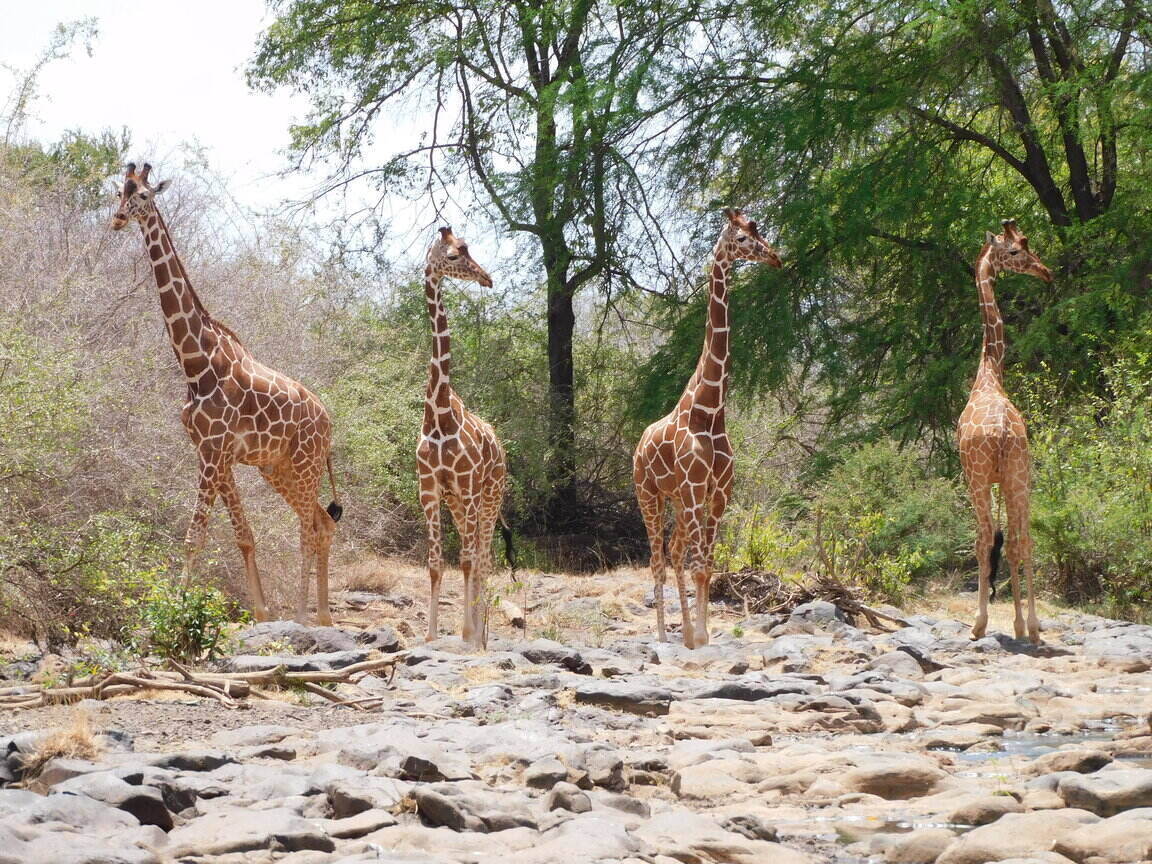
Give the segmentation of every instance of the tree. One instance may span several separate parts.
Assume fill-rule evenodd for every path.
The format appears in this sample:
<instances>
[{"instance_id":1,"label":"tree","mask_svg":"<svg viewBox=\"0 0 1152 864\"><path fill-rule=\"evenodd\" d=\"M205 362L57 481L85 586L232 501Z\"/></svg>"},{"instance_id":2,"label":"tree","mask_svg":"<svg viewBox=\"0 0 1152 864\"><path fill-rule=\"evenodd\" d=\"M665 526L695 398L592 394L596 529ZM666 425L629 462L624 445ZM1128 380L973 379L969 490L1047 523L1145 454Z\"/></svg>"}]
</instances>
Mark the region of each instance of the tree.
<instances>
[{"instance_id":1,"label":"tree","mask_svg":"<svg viewBox=\"0 0 1152 864\"><path fill-rule=\"evenodd\" d=\"M330 188L367 176L381 187L422 178L422 191L442 191L463 175L477 200L488 206L507 229L530 237L539 253L546 287L550 453L547 468L552 494L545 507L545 523L554 533L580 530L573 348L576 295L589 284L608 290L636 283L636 268L628 254L639 246L670 249L652 212L656 159L666 129L657 120L675 124L676 94L670 89L672 65L690 38L699 3L668 0L611 3L594 0L544 0L366 3L361 0L289 0L274 4L279 16L262 39L248 73L251 85L266 88L288 85L311 95L314 111L308 123L293 129L293 146L300 159L336 155L339 166ZM390 109L425 107L430 121L424 140L376 166L354 167Z\"/></svg>"},{"instance_id":2,"label":"tree","mask_svg":"<svg viewBox=\"0 0 1152 864\"><path fill-rule=\"evenodd\" d=\"M1140 331L1152 284L1152 157L1146 145L1152 117L1152 17L1138 0L1053 0L870 3L854 0L811 3L787 0L761 9L739 33L722 21L703 44L721 46L692 68L695 123L679 149L685 188L720 184L732 200L757 201L781 229L791 269L789 301L765 305L748 325L779 335L761 363L740 365L757 373L760 385L780 380L786 370L803 378L808 391L828 396L820 405L829 444L846 437L892 434L905 441L925 435L946 449L975 361L979 329L970 267L984 234L1006 216L1018 217L1044 259L1057 266L1058 279L1044 290L1006 278L1000 286L1011 351L1030 370L1048 363L1075 389L1107 386L1099 372L1118 335ZM654 370L674 361L660 356Z\"/></svg>"}]
</instances>

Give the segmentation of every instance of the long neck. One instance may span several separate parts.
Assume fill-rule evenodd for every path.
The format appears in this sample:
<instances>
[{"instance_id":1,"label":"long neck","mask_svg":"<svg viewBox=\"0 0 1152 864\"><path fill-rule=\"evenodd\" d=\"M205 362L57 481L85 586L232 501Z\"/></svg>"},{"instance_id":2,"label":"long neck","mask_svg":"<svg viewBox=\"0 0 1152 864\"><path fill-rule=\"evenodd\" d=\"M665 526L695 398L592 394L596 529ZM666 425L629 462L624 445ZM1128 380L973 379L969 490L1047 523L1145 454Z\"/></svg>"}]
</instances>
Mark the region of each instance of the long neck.
<instances>
[{"instance_id":1,"label":"long neck","mask_svg":"<svg viewBox=\"0 0 1152 864\"><path fill-rule=\"evenodd\" d=\"M154 210L151 216L141 227L157 285L166 328L176 355L190 383L196 382L208 368L211 351L219 342L219 335L212 326L212 320L190 284L182 264L171 240L167 227L159 213Z\"/></svg>"},{"instance_id":2,"label":"long neck","mask_svg":"<svg viewBox=\"0 0 1152 864\"><path fill-rule=\"evenodd\" d=\"M974 386L978 387L991 383L1002 387L1004 358L1006 346L1003 321L995 299L996 271L989 248L985 247L978 259L976 267L976 281L979 295L980 309L983 327L983 340L980 364Z\"/></svg>"},{"instance_id":3,"label":"long neck","mask_svg":"<svg viewBox=\"0 0 1152 864\"><path fill-rule=\"evenodd\" d=\"M450 331L440 292L441 275L428 267L425 272L425 286L426 300L433 336L426 401L425 417L426 423L434 419L441 424L450 416L451 402L450 372L451 360Z\"/></svg>"},{"instance_id":4,"label":"long neck","mask_svg":"<svg viewBox=\"0 0 1152 864\"><path fill-rule=\"evenodd\" d=\"M731 261L718 244L714 252L710 276L710 291L703 347L694 375L684 396L694 407L715 412L722 410L726 396L730 356L729 351L729 327L727 279L731 266Z\"/></svg>"}]
</instances>

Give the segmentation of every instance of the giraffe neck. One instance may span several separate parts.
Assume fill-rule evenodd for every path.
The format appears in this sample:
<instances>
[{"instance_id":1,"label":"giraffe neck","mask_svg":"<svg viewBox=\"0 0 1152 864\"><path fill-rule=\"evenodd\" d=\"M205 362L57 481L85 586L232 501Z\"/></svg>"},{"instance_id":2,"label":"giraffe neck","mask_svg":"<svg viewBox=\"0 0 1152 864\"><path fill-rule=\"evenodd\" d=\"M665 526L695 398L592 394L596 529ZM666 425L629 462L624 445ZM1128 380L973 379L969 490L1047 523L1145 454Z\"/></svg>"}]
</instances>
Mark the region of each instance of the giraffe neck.
<instances>
[{"instance_id":1,"label":"giraffe neck","mask_svg":"<svg viewBox=\"0 0 1152 864\"><path fill-rule=\"evenodd\" d=\"M159 212L154 210L147 222L140 224L159 292L161 308L172 346L190 384L194 384L210 365L209 356L221 338L210 316L190 284L186 273L172 242L166 225Z\"/></svg>"},{"instance_id":2,"label":"giraffe neck","mask_svg":"<svg viewBox=\"0 0 1152 864\"><path fill-rule=\"evenodd\" d=\"M978 388L991 384L1002 387L1004 358L1006 346L1003 321L995 299L996 275L997 269L992 259L990 247L986 247L977 260L976 277L983 328L983 339L980 363L974 388Z\"/></svg>"},{"instance_id":3,"label":"giraffe neck","mask_svg":"<svg viewBox=\"0 0 1152 864\"><path fill-rule=\"evenodd\" d=\"M703 348L695 372L683 399L689 407L705 410L721 419L726 396L730 356L729 351L729 325L727 281L732 262L718 244L714 251L710 277L710 290Z\"/></svg>"},{"instance_id":4,"label":"giraffe neck","mask_svg":"<svg viewBox=\"0 0 1152 864\"><path fill-rule=\"evenodd\" d=\"M438 426L442 428L454 426L454 418L451 411L451 393L450 378L451 356L450 332L440 290L442 276L428 267L425 273L425 290L427 307L433 335L432 350L425 406L425 427Z\"/></svg>"}]
</instances>

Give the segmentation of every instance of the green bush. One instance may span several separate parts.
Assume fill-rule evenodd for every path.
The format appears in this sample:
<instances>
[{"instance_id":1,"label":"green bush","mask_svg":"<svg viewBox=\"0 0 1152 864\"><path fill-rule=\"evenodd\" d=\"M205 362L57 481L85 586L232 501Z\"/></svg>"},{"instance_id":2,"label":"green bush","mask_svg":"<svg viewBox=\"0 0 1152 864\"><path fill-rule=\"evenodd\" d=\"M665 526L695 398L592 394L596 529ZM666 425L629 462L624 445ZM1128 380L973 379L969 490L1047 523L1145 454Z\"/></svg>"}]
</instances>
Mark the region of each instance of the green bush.
<instances>
[{"instance_id":1,"label":"green bush","mask_svg":"<svg viewBox=\"0 0 1152 864\"><path fill-rule=\"evenodd\" d=\"M115 513L101 513L78 525L46 525L28 521L7 525L7 533L0 541L0 623L52 650L87 637L120 639L132 629L138 605L165 572L169 551L154 541L151 527L131 517Z\"/></svg>"},{"instance_id":2,"label":"green bush","mask_svg":"<svg viewBox=\"0 0 1152 864\"><path fill-rule=\"evenodd\" d=\"M166 581L155 584L139 608L139 630L135 642L142 653L153 653L165 658L190 662L211 658L221 653L229 625L233 620L244 620L246 616L235 603L215 587L202 584L176 585Z\"/></svg>"},{"instance_id":3,"label":"green bush","mask_svg":"<svg viewBox=\"0 0 1152 864\"><path fill-rule=\"evenodd\" d=\"M852 582L887 600L901 601L908 589L960 566L971 551L972 521L957 482L931 475L917 454L888 440L857 448L810 489L808 501L797 499L793 490L787 490L776 507L743 509L736 505L726 519L715 555L719 569L755 568L772 571L782 578L798 578L803 572L820 572Z\"/></svg>"},{"instance_id":4,"label":"green bush","mask_svg":"<svg viewBox=\"0 0 1152 864\"><path fill-rule=\"evenodd\" d=\"M1146 615L1152 596L1152 425L1152 357L1146 352L1134 351L1105 369L1110 399L1093 397L1068 405L1048 379L1036 379L1025 397L1031 407L1031 439L1034 461L1032 512L1037 564L1064 600L1076 603L1090 601L1104 604L1109 612L1132 616Z\"/></svg>"},{"instance_id":5,"label":"green bush","mask_svg":"<svg viewBox=\"0 0 1152 864\"><path fill-rule=\"evenodd\" d=\"M899 600L907 586L940 576L957 567L971 554L974 524L957 481L932 475L915 452L885 440L858 448L830 472L821 485L812 504L812 531L819 522L823 558L834 561L839 575L847 576L888 599Z\"/></svg>"}]
</instances>

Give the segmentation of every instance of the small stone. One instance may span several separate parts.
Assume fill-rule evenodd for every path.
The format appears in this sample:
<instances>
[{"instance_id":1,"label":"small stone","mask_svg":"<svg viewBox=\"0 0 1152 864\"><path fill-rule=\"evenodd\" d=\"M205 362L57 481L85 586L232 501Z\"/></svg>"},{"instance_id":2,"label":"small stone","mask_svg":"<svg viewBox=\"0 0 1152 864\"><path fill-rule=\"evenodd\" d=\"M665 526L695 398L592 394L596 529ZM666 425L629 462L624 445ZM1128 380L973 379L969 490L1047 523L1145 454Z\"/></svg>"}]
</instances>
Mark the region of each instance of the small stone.
<instances>
[{"instance_id":1,"label":"small stone","mask_svg":"<svg viewBox=\"0 0 1152 864\"><path fill-rule=\"evenodd\" d=\"M589 812L592 808L591 800L588 795L571 783L561 782L554 786L547 797L545 805L547 810L564 810L576 813Z\"/></svg>"},{"instance_id":2,"label":"small stone","mask_svg":"<svg viewBox=\"0 0 1152 864\"><path fill-rule=\"evenodd\" d=\"M525 785L531 788L544 789L550 789L558 783L564 781L568 778L568 768L559 760L552 756L532 763L525 771L523 777Z\"/></svg>"}]
</instances>

